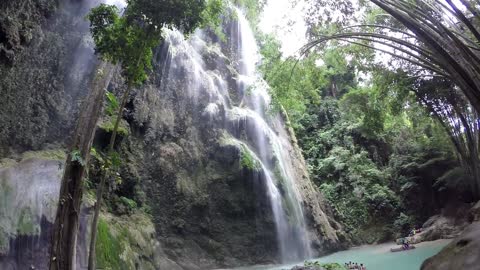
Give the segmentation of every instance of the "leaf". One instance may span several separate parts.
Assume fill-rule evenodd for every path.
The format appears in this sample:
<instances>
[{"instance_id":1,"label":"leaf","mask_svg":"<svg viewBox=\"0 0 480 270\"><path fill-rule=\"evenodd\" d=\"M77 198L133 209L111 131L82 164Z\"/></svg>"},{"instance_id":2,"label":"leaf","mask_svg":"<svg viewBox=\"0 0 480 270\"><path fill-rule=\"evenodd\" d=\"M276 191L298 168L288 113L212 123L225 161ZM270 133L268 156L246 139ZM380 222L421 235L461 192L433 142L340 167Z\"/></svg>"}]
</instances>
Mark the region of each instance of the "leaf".
<instances>
[{"instance_id":1,"label":"leaf","mask_svg":"<svg viewBox=\"0 0 480 270\"><path fill-rule=\"evenodd\" d=\"M119 153L115 151L114 151L109 154L109 159L112 166L112 168L117 168L121 166L122 162L121 158Z\"/></svg>"},{"instance_id":2,"label":"leaf","mask_svg":"<svg viewBox=\"0 0 480 270\"><path fill-rule=\"evenodd\" d=\"M118 100L114 94L110 92L107 91L106 94L107 101L106 110L107 115L112 116L116 114L118 110L119 106L119 104Z\"/></svg>"},{"instance_id":3,"label":"leaf","mask_svg":"<svg viewBox=\"0 0 480 270\"><path fill-rule=\"evenodd\" d=\"M101 154L98 152L97 151L95 147L92 147L90 151L90 155L94 157L96 159L101 163L103 164L104 162L104 160Z\"/></svg>"},{"instance_id":4,"label":"leaf","mask_svg":"<svg viewBox=\"0 0 480 270\"><path fill-rule=\"evenodd\" d=\"M87 165L86 164L86 163L82 156L80 151L79 150L75 150L71 152L71 161L73 162L77 162L83 166Z\"/></svg>"}]
</instances>

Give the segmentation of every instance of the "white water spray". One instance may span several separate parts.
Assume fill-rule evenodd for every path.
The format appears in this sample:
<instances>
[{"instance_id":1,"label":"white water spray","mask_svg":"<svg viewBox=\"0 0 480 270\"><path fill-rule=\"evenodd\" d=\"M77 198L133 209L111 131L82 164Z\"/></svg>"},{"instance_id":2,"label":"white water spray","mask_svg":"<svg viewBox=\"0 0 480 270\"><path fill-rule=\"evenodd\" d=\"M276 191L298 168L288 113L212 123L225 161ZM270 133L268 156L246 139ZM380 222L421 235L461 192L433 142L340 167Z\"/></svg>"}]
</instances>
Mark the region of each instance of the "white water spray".
<instances>
[{"instance_id":1,"label":"white water spray","mask_svg":"<svg viewBox=\"0 0 480 270\"><path fill-rule=\"evenodd\" d=\"M206 116L209 121L214 122L228 130L228 140L254 158L258 164L262 174L263 184L270 206L275 227L280 261L285 262L302 260L311 257L310 241L307 231L301 203L302 199L295 182L296 174L292 167L294 162L283 145L290 143L285 131L280 132L272 127L283 130L283 121L279 115L267 114L268 109L271 99L268 93L268 85L261 78L257 71L257 64L260 59L259 50L252 30L242 11L235 9L238 20L233 26L229 37L235 44L230 44L238 57L236 96L240 97L241 101L233 102L226 83L228 74L224 74L211 65L205 57L214 51L217 56L221 54L220 45L215 43L209 43L204 32L198 31L187 41L179 31L170 31L166 39L167 45L165 69L162 76L165 84L176 83L171 79L181 77L189 95L200 108L202 115Z\"/></svg>"}]
</instances>

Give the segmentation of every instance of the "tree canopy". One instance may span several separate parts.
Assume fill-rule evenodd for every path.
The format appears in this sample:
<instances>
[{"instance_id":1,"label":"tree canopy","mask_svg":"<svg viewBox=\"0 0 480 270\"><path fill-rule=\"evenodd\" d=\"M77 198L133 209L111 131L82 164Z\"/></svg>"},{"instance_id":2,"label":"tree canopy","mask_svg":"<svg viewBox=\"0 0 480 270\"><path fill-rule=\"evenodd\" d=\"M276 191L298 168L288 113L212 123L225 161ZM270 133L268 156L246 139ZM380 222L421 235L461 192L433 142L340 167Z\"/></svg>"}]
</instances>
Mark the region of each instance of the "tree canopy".
<instances>
[{"instance_id":1,"label":"tree canopy","mask_svg":"<svg viewBox=\"0 0 480 270\"><path fill-rule=\"evenodd\" d=\"M386 49L377 35L392 35L391 40L406 40L419 47L426 47L418 40L395 35L399 31L413 35L404 25L375 7L363 2L362 6L344 6L348 15L363 10L354 23L361 25L349 28L349 22L338 17L336 21L327 14L310 22L309 38L311 42L305 47L301 58L282 58L279 43L274 37L265 37L261 43L264 60L261 67L265 79L270 83L273 100L272 109L285 108L307 161L311 177L333 207L337 219L344 224L350 238L360 242L373 242L399 235L422 223L439 208L443 206L446 193L456 194L467 202L473 200L475 183L472 170L476 165L469 162L477 157L476 144L471 138L477 138L476 113L458 85L449 77L437 75L433 70L414 64L403 51ZM342 3L316 0L315 3L331 3L334 10ZM395 57L378 57L384 49ZM325 24L329 20L333 20L331 24Z\"/></svg>"},{"instance_id":2,"label":"tree canopy","mask_svg":"<svg viewBox=\"0 0 480 270\"><path fill-rule=\"evenodd\" d=\"M360 1L354 6L351 1L340 1L336 3L323 0L311 0L310 7L314 9L323 3L330 9L342 6L345 14L364 13L351 23L343 18L327 26L319 24L326 22L318 19L313 12L309 15L310 41L303 49L303 53L315 48L324 47L329 42L334 46L350 44L369 50L375 50L391 57L389 69L404 80L409 80L411 86L409 90L415 93L417 101L425 107L441 124L449 135L461 161L472 177L471 188L480 196L479 150L478 141L479 133L478 120L480 89L479 79L479 37L478 4L474 1L461 1L457 2L437 0L433 1L418 0L412 1L398 1L382 0Z\"/></svg>"}]
</instances>

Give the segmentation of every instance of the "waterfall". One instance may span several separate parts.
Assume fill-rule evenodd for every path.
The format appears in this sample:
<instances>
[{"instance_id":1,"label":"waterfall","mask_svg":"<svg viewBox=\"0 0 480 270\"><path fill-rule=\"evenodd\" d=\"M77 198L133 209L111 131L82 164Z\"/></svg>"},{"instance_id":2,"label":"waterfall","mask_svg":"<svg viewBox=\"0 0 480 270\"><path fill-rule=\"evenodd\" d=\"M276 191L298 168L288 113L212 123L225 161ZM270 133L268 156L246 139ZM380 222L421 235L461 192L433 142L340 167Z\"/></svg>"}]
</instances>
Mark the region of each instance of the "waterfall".
<instances>
[{"instance_id":1,"label":"waterfall","mask_svg":"<svg viewBox=\"0 0 480 270\"><path fill-rule=\"evenodd\" d=\"M236 9L238 16L238 30L239 36L237 44L241 63L240 74L245 76L242 83L240 90L246 92L248 88L253 86L254 89L250 95L244 96L250 99L251 106L255 112L251 114L254 120L257 125L256 129L259 140L257 144L257 147L262 163L268 163L267 156L268 148L271 148L276 161L274 170L278 171L272 176L277 178L274 182L271 176L271 171L264 167L262 167L266 172L266 180L273 213L274 213L278 240L280 246L281 258L286 261L291 260L308 258L311 254L308 237L301 204L300 203L300 195L294 180L295 176L291 167L292 163L288 154L284 151L280 139L265 122L266 111L270 102L270 97L267 90L268 85L260 78L255 66L259 60L259 56L258 47L252 29L241 10ZM278 188L275 184L285 187L281 194L283 198L279 198L280 193ZM277 113L275 120L281 122ZM288 220L289 217L293 222Z\"/></svg>"},{"instance_id":2,"label":"waterfall","mask_svg":"<svg viewBox=\"0 0 480 270\"><path fill-rule=\"evenodd\" d=\"M268 92L268 86L257 71L257 64L260 59L259 50L252 29L241 10L234 8L236 23L230 23L230 31L227 35L227 41L219 41L204 31L198 30L187 40L178 30L167 30L165 44L157 57L162 59L160 75L161 85L160 89L177 85L180 79L184 90L208 122L217 127L223 127L223 143L233 145L254 159L257 169L262 176L262 184L271 207L277 237L278 257L281 262L297 261L309 258L312 254L301 202L302 198L296 184L296 177L293 167L294 162L284 146L291 142L285 130L282 117L277 113L268 112L271 99ZM220 69L216 63L228 61L224 51L230 51L235 67L235 71ZM233 85L230 77L235 77Z\"/></svg>"}]
</instances>

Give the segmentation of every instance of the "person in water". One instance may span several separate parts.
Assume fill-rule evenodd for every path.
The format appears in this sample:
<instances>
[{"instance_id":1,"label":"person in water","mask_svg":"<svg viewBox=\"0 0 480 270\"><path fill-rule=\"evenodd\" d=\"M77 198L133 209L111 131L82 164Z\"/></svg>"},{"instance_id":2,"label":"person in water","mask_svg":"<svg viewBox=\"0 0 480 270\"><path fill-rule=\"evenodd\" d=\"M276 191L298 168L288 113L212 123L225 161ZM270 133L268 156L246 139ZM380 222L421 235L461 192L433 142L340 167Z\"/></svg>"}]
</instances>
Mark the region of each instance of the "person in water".
<instances>
[{"instance_id":1,"label":"person in water","mask_svg":"<svg viewBox=\"0 0 480 270\"><path fill-rule=\"evenodd\" d=\"M356 269L354 267L354 263L350 261L347 263L345 263L347 269Z\"/></svg>"},{"instance_id":2,"label":"person in water","mask_svg":"<svg viewBox=\"0 0 480 270\"><path fill-rule=\"evenodd\" d=\"M404 239L403 246L403 248L404 250L408 250L410 247L409 241L406 239Z\"/></svg>"},{"instance_id":3,"label":"person in water","mask_svg":"<svg viewBox=\"0 0 480 270\"><path fill-rule=\"evenodd\" d=\"M360 264L360 266L359 270L366 270L366 267L362 264Z\"/></svg>"}]
</instances>

